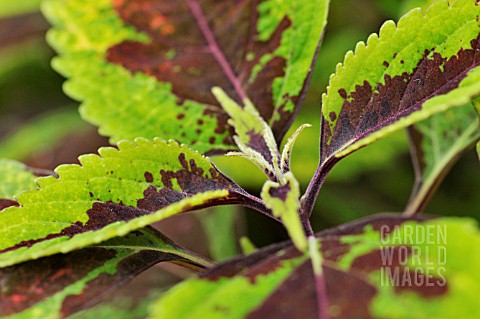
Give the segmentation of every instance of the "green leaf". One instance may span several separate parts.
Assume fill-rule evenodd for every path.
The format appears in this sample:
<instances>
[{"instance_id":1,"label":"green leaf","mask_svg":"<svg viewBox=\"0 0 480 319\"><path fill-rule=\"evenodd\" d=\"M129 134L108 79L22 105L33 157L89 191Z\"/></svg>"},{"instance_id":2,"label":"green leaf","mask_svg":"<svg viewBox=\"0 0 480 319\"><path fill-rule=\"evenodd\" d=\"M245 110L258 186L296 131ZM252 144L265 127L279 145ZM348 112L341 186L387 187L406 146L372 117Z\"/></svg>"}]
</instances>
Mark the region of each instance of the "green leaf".
<instances>
[{"instance_id":1,"label":"green leaf","mask_svg":"<svg viewBox=\"0 0 480 319\"><path fill-rule=\"evenodd\" d=\"M230 118L228 122L235 130L236 135L233 138L241 152L231 152L227 155L245 157L258 166L266 175L271 180L278 181L281 177L282 173L280 170L280 156L276 142L272 130L258 112L250 100L246 99L243 102L243 106L239 105L233 100L220 88L214 87L212 92Z\"/></svg>"},{"instance_id":2,"label":"green leaf","mask_svg":"<svg viewBox=\"0 0 480 319\"><path fill-rule=\"evenodd\" d=\"M251 255L235 259L217 266L173 288L159 300L150 318L247 318L251 319L288 318L407 318L476 318L477 301L480 288L476 284L480 279L477 269L480 265L479 253L480 233L474 221L468 219L448 218L425 220L407 218L396 215L379 215L321 232L317 235L319 252L323 258L317 259L321 264L321 272L313 272L311 261L287 242L264 248ZM389 274L401 273L398 278ZM323 279L323 290L319 285Z\"/></svg>"},{"instance_id":3,"label":"green leaf","mask_svg":"<svg viewBox=\"0 0 480 319\"><path fill-rule=\"evenodd\" d=\"M331 78L328 94L324 95L322 112L323 116L322 157L323 162L332 157L342 157L395 129L400 128L453 106L461 106L478 93L476 50L480 29L475 19L480 10L473 0L457 0L450 6L444 1L438 1L425 13L420 10L413 10L403 17L396 26L393 22L386 22L380 31L380 37L375 34L369 37L366 45L361 42L357 46L355 54L348 53L342 66L338 67L335 75ZM441 28L435 24L440 20L444 21Z\"/></svg>"},{"instance_id":4,"label":"green leaf","mask_svg":"<svg viewBox=\"0 0 480 319\"><path fill-rule=\"evenodd\" d=\"M249 98L272 128L278 141L282 138L297 113L307 86L313 60L325 25L328 8L328 0L264 0L257 4L246 0L233 3L221 2L200 3L192 0L173 5L169 3L150 0L133 1L93 0L47 0L42 9L55 28L48 33L49 42L61 55L54 62L54 68L70 79L64 89L73 98L84 101L81 112L86 119L99 126L102 134L111 136L113 141L138 137L152 138L156 136L171 138L190 145L200 152L232 150L231 129L227 123L227 116L211 93L211 87L219 86L239 103L245 98Z\"/></svg>"},{"instance_id":5,"label":"green leaf","mask_svg":"<svg viewBox=\"0 0 480 319\"><path fill-rule=\"evenodd\" d=\"M202 155L172 141L168 142L158 139L152 142L144 139L136 139L134 143L125 141L119 143L117 148L100 148L99 155L84 155L79 158L81 165L61 165L55 171L60 178L50 177L36 179L41 189L22 193L17 198L22 207L10 207L0 212L0 268L24 261L54 254L60 252L64 253L116 237L176 214L205 207L224 204L241 204L268 212L261 201L250 195L221 173Z\"/></svg>"},{"instance_id":6,"label":"green leaf","mask_svg":"<svg viewBox=\"0 0 480 319\"><path fill-rule=\"evenodd\" d=\"M417 246L420 252L420 259L410 256L408 266L411 271L418 269L422 272L433 271L434 281L446 283L443 289L437 285L419 290L413 283L411 287L393 287L389 285L380 285L379 292L375 298L371 310L378 318L450 318L458 316L462 318L469 318L473 319L477 317L478 301L476 297L480 293L480 289L475 283L480 282L480 276L476 270L480 265L479 251L480 235L475 221L462 220L453 218L446 218L443 223L441 220L430 223L434 228L428 232L435 239L420 239L421 233L413 236L413 240L421 241ZM409 229L405 227L392 233L392 237L401 238L401 241L394 239L400 244L409 242ZM445 245L437 245L433 243L443 236L445 236ZM411 292L417 290L416 294Z\"/></svg>"},{"instance_id":7,"label":"green leaf","mask_svg":"<svg viewBox=\"0 0 480 319\"><path fill-rule=\"evenodd\" d=\"M305 198L308 203L306 210L310 212L316 195L329 170L342 158L364 146L391 133L452 107L464 105L480 93L480 73L478 53L478 45L480 37L480 28L477 20L480 13L480 9L475 0L457 0L450 5L445 1L437 1L425 12L420 9L413 10L401 18L397 25L391 21L387 21L381 28L379 35L374 34L369 37L366 44L362 42L358 43L354 53L347 52L343 65L337 65L336 73L331 77L327 94L323 95L320 162L319 167Z\"/></svg>"},{"instance_id":8,"label":"green leaf","mask_svg":"<svg viewBox=\"0 0 480 319\"><path fill-rule=\"evenodd\" d=\"M229 97L224 91L217 87L211 90L215 96L230 117L228 122L235 130L236 135L233 137L241 152L231 152L227 155L245 157L258 166L271 181L285 184L285 179L284 174L290 172L290 160L293 147L298 136L305 127L311 126L307 124L302 125L289 139L285 145L282 154L280 154L274 135L271 129L258 112L249 99L243 100L244 106L242 107Z\"/></svg>"},{"instance_id":9,"label":"green leaf","mask_svg":"<svg viewBox=\"0 0 480 319\"><path fill-rule=\"evenodd\" d=\"M199 219L202 224L207 237L210 254L214 260L219 261L238 254L237 242L238 236L236 232L238 229L237 225L240 220L238 215L238 211L230 207L226 206L226 207L221 206L213 208L207 212L199 215Z\"/></svg>"},{"instance_id":10,"label":"green leaf","mask_svg":"<svg viewBox=\"0 0 480 319\"><path fill-rule=\"evenodd\" d=\"M404 212L408 215L423 211L429 200L451 168L463 154L474 146L480 139L480 130L478 118L471 104L435 115L426 120L417 123L409 129L412 151L412 157L416 174L416 184L413 191L408 205Z\"/></svg>"},{"instance_id":11,"label":"green leaf","mask_svg":"<svg viewBox=\"0 0 480 319\"><path fill-rule=\"evenodd\" d=\"M307 240L306 235L299 217L299 209L300 205L299 201L300 193L300 189L299 184L291 172L287 172L284 176L285 180L285 184L281 184L271 181L267 181L264 185L261 195L262 199L266 202L267 207L271 209L274 216L280 218L284 224L292 240L297 248L301 251L305 251L307 248Z\"/></svg>"},{"instance_id":12,"label":"green leaf","mask_svg":"<svg viewBox=\"0 0 480 319\"><path fill-rule=\"evenodd\" d=\"M198 263L199 258L179 247L152 228L146 228L131 233L124 237L111 240L103 243L101 247L90 247L65 254L59 254L5 268L0 269L0 317L17 318L64 318L75 312L89 307L102 300L105 294L128 281L142 271L159 262L173 262L186 265L193 268L203 267L204 263Z\"/></svg>"},{"instance_id":13,"label":"green leaf","mask_svg":"<svg viewBox=\"0 0 480 319\"><path fill-rule=\"evenodd\" d=\"M23 164L20 163L13 160L5 159L0 159L0 199L15 200L15 195L22 191L38 188L35 182L36 177L32 171Z\"/></svg>"},{"instance_id":14,"label":"green leaf","mask_svg":"<svg viewBox=\"0 0 480 319\"><path fill-rule=\"evenodd\" d=\"M307 239L298 214L300 206L299 202L300 192L299 184L290 170L290 159L294 143L297 137L306 125L299 128L287 142L281 156L273 133L268 125L258 113L251 102L247 99L244 100L244 107L240 106L222 90L215 86L213 93L230 117L229 122L235 129L236 134L234 139L241 152L235 152L227 154L245 157L258 166L267 176L269 180L265 182L261 195L268 208L272 210L273 216L281 219L293 241L299 250L305 251L307 247Z\"/></svg>"},{"instance_id":15,"label":"green leaf","mask_svg":"<svg viewBox=\"0 0 480 319\"><path fill-rule=\"evenodd\" d=\"M415 8L420 7L425 10L437 0L406 0L398 7L401 9L396 12L400 12L403 14ZM445 0L451 3L455 1L453 0Z\"/></svg>"},{"instance_id":16,"label":"green leaf","mask_svg":"<svg viewBox=\"0 0 480 319\"><path fill-rule=\"evenodd\" d=\"M249 280L248 275L229 278L219 278L215 280L203 279L196 279L190 280L175 287L154 306L153 312L150 318L160 319L173 318L196 318L200 319L213 318L246 318L250 311L259 306L264 299L268 297L272 292L290 273L304 258L298 258L286 261L267 274L253 277L255 281Z\"/></svg>"},{"instance_id":17,"label":"green leaf","mask_svg":"<svg viewBox=\"0 0 480 319\"><path fill-rule=\"evenodd\" d=\"M71 319L96 319L100 318L131 319L140 319L147 318L149 311L150 305L163 293L163 289L154 289L148 292L148 296L143 297L141 300L137 300L136 293L131 297L119 296L114 298L112 302L104 303L98 305L92 308L79 312L68 318Z\"/></svg>"}]
</instances>

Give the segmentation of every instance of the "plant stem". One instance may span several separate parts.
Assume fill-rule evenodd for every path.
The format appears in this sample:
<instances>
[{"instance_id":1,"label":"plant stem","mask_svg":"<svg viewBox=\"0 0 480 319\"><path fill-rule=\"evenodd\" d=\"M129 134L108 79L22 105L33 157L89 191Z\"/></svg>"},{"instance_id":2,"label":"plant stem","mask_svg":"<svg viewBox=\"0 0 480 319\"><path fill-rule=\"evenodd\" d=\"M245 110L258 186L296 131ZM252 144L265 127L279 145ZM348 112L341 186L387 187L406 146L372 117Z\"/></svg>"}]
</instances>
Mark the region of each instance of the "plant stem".
<instances>
[{"instance_id":1,"label":"plant stem","mask_svg":"<svg viewBox=\"0 0 480 319\"><path fill-rule=\"evenodd\" d=\"M326 287L325 277L323 271L323 257L320 250L320 246L317 240L314 236L309 236L308 241L308 245L310 260L312 265L312 269L314 274L316 291L316 296L318 308L318 319L330 319L330 316L328 312L327 288Z\"/></svg>"},{"instance_id":2,"label":"plant stem","mask_svg":"<svg viewBox=\"0 0 480 319\"><path fill-rule=\"evenodd\" d=\"M313 230L309 219L302 219L301 217L301 222L303 226L305 233L307 237L315 235Z\"/></svg>"},{"instance_id":3,"label":"plant stem","mask_svg":"<svg viewBox=\"0 0 480 319\"><path fill-rule=\"evenodd\" d=\"M259 212L281 223L283 222L279 218L274 216L271 210L267 208L265 202L261 199L257 197L247 193L245 196L247 200L238 204L248 208L250 208Z\"/></svg>"},{"instance_id":4,"label":"plant stem","mask_svg":"<svg viewBox=\"0 0 480 319\"><path fill-rule=\"evenodd\" d=\"M314 175L309 184L305 193L301 199L300 216L303 222L308 221L311 215L319 192L328 174L339 159L334 158L332 159L328 159L321 165L319 165Z\"/></svg>"}]
</instances>

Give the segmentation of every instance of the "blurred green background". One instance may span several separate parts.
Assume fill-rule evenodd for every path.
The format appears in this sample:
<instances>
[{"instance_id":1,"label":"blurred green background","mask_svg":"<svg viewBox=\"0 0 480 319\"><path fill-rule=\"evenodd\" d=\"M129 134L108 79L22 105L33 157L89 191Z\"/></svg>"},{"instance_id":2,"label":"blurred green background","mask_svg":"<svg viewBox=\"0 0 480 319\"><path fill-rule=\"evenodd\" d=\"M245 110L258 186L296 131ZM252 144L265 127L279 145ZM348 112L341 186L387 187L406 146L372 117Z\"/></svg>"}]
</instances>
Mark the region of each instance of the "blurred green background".
<instances>
[{"instance_id":1,"label":"blurred green background","mask_svg":"<svg viewBox=\"0 0 480 319\"><path fill-rule=\"evenodd\" d=\"M0 5L0 158L16 159L38 168L52 169L63 163L76 163L78 155L94 152L101 146L108 145L108 139L97 134L95 128L82 120L77 111L78 103L65 96L61 89L64 79L51 69L50 60L55 55L45 42L44 37L48 25L39 12L39 0L1 0ZM400 212L405 207L413 185L414 177L405 132L400 132L358 151L340 162L330 175L320 193L313 216L313 225L316 231L378 212ZM305 130L299 138L295 147L292 162L293 170L304 190L317 165L321 93L325 92L330 74L334 72L336 64L342 61L346 52L355 48L355 44L377 31L386 19L397 20L404 13L414 7L428 4L428 0L332 0L329 20L323 43L305 102L292 131L305 122L314 126ZM246 235L257 247L288 238L280 225L259 214L239 208L218 208L214 210L175 217L156 226L183 245L218 260L239 253L238 238ZM480 197L475 195L480 186L480 173L477 154L472 150L465 155L450 172L426 209L427 214L470 216L480 220ZM262 172L244 159L218 157L213 160L228 175L253 194L258 194L265 179ZM190 274L178 268L162 266L167 272L148 271L131 284L146 290L167 286ZM117 307L103 306L97 309L106 319L114 314ZM142 319L142 305L134 315ZM119 296L125 296L130 288L126 288Z\"/></svg>"}]
</instances>

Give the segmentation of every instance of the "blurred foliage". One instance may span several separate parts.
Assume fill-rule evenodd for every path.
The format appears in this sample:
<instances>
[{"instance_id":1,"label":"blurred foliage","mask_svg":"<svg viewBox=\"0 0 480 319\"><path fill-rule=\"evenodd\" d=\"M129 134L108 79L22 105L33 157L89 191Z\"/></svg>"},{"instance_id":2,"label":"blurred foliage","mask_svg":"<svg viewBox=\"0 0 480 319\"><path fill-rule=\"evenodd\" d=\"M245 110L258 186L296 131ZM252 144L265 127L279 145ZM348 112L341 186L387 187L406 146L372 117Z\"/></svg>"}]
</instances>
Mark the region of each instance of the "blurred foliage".
<instances>
[{"instance_id":1,"label":"blurred foliage","mask_svg":"<svg viewBox=\"0 0 480 319\"><path fill-rule=\"evenodd\" d=\"M51 151L54 145L68 141L68 135L88 129L88 125L82 124L70 100L61 93L62 78L50 69L49 60L54 55L41 36L37 36L0 50L0 156L24 160L43 149ZM413 182L413 173L408 158L408 145L405 133L398 133L363 149L340 162L328 178L317 204L314 223L318 229L380 211L399 211L403 209ZM304 190L318 163L318 146L321 94L325 92L330 74L334 72L337 64L342 62L346 52L353 49L358 41L365 41L369 34L376 32L386 19L397 19L408 10L432 0L336 0L331 3L329 22L304 105L289 134L303 123L311 123L313 127L305 130L297 141L292 157L292 169ZM457 187L449 192L449 181L463 178L459 176L448 178L426 211L446 214L455 210L459 202L466 202L460 207L480 207L480 200L473 198L469 201L459 200L464 189L474 189L479 183L477 170L472 170L470 178L466 180L461 192ZM265 179L257 167L242 158L215 157L215 161L219 168L245 187L258 194ZM34 11L40 1L36 0L10 1L3 0L0 5L0 17ZM462 165L476 166L474 156L468 155ZM255 243L255 226L249 222L249 234ZM258 220L251 214L246 214L249 220ZM441 197L440 193L452 193ZM272 241L279 239L273 234ZM92 145L93 151L99 145Z\"/></svg>"},{"instance_id":2,"label":"blurred foliage","mask_svg":"<svg viewBox=\"0 0 480 319\"><path fill-rule=\"evenodd\" d=\"M71 107L43 113L26 122L18 129L5 136L0 142L0 157L19 160L23 160L27 158L31 155L41 151L59 143L64 142L63 138L67 135L73 132L80 132L85 130L90 127L86 122L82 121L76 109Z\"/></svg>"},{"instance_id":3,"label":"blurred foliage","mask_svg":"<svg viewBox=\"0 0 480 319\"><path fill-rule=\"evenodd\" d=\"M241 220L236 208L227 206L217 206L209 209L201 215L199 217L206 234L209 245L210 254L214 261L221 261L239 254L239 250L237 246L237 241L243 231Z\"/></svg>"},{"instance_id":4,"label":"blurred foliage","mask_svg":"<svg viewBox=\"0 0 480 319\"><path fill-rule=\"evenodd\" d=\"M99 305L84 311L75 314L70 317L70 319L101 319L105 318L126 319L142 319L147 317L150 312L150 307L159 297L163 291L155 291L150 293L147 297L138 302L132 299L122 296L116 298L109 303Z\"/></svg>"},{"instance_id":5,"label":"blurred foliage","mask_svg":"<svg viewBox=\"0 0 480 319\"><path fill-rule=\"evenodd\" d=\"M0 156L25 162L40 168L52 169L59 164L73 162L82 153L96 150L106 140L95 137L92 133L93 127L82 120L77 110L77 105L64 95L62 91L63 78L53 71L49 63L55 52L46 44L44 37L48 24L39 11L40 0L24 0L20 1L4 0L0 2L0 27L4 28L0 32Z\"/></svg>"},{"instance_id":6,"label":"blurred foliage","mask_svg":"<svg viewBox=\"0 0 480 319\"><path fill-rule=\"evenodd\" d=\"M0 17L6 17L25 13L38 11L38 9L42 0L2 0L0 3Z\"/></svg>"}]
</instances>

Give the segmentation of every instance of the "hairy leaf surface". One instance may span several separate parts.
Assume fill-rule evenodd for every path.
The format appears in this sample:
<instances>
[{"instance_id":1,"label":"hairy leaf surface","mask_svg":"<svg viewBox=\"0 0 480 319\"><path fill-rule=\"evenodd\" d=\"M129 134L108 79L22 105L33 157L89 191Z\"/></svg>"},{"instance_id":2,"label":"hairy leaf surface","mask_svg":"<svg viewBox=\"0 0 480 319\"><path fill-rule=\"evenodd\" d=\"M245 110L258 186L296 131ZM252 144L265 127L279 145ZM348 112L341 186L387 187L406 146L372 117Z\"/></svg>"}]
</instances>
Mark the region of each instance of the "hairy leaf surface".
<instances>
[{"instance_id":1,"label":"hairy leaf surface","mask_svg":"<svg viewBox=\"0 0 480 319\"><path fill-rule=\"evenodd\" d=\"M168 261L183 264L190 264L192 268L198 268L203 266L193 255L177 246L167 238L160 234L152 228L147 228L130 233L124 237L113 239L102 244L102 246L84 248L67 254L59 254L5 268L0 268L0 317L17 318L63 318L73 313L91 306L102 299L103 295L132 278L155 263Z\"/></svg>"},{"instance_id":2,"label":"hairy leaf surface","mask_svg":"<svg viewBox=\"0 0 480 319\"><path fill-rule=\"evenodd\" d=\"M337 66L336 73L331 77L327 93L323 97L319 168L306 197L308 203L306 211L311 211L314 197L326 175L339 160L356 150L394 131L405 127L451 107L464 105L480 93L479 43L480 35L480 7L476 0L457 0L450 4L446 1L437 1L425 12L420 9L412 10L400 19L397 25L389 20L382 26L379 35L373 34L369 37L366 44L362 42L358 43L354 53L350 51L346 55L344 63Z\"/></svg>"},{"instance_id":3,"label":"hairy leaf surface","mask_svg":"<svg viewBox=\"0 0 480 319\"><path fill-rule=\"evenodd\" d=\"M465 152L473 147L480 139L480 133L479 120L471 104L463 107L446 111L440 114L435 115L426 120L419 122L409 129L409 133L412 146L412 158L416 174L416 184L412 193L409 204L406 209L406 214L413 214L422 211L437 188L450 169Z\"/></svg>"},{"instance_id":4,"label":"hairy leaf surface","mask_svg":"<svg viewBox=\"0 0 480 319\"><path fill-rule=\"evenodd\" d=\"M292 247L289 243L279 244L265 248L249 256L235 259L208 270L199 276L175 287L158 301L151 318L262 318L346 318L451 318L457 316L474 319L479 287L464 284L478 282L478 272L474 271L480 264L476 255L467 251L477 252L480 234L473 221L451 218L431 220L408 219L393 215L384 215L374 217L322 232L317 235L322 256L322 273L326 288L323 295L319 295L310 260ZM385 275L386 270L400 272L400 281ZM432 239L427 242L421 233L428 230ZM322 298L328 309L319 309ZM440 254L447 253L446 261ZM424 275L430 276L428 284ZM391 255L387 259L386 251Z\"/></svg>"},{"instance_id":5,"label":"hairy leaf surface","mask_svg":"<svg viewBox=\"0 0 480 319\"><path fill-rule=\"evenodd\" d=\"M172 141L168 142L158 139L152 142L144 139L137 139L134 143L125 141L118 144L118 148L100 148L99 155L84 155L79 158L81 165L63 165L55 169L60 178L52 177L36 179L41 189L22 193L17 198L22 207L10 207L0 212L0 267L61 252L67 252L122 235L175 214L205 207L223 204L242 204L262 207L262 203L251 196L221 173L202 155Z\"/></svg>"},{"instance_id":6,"label":"hairy leaf surface","mask_svg":"<svg viewBox=\"0 0 480 319\"><path fill-rule=\"evenodd\" d=\"M227 123L227 116L211 93L212 87L219 86L239 103L245 98L252 100L261 114L272 127L279 141L293 120L305 91L317 47L326 22L329 1L323 0L202 1L190 0L176 2L145 0L136 1L126 0L50 0L45 3L44 12L56 28L49 33L50 42L62 56L54 62L55 68L70 79L65 88L69 95L84 102L81 111L85 118L100 126L100 133L111 136L114 141L139 137L152 138L158 136L175 139L189 145L202 152L232 149L231 129Z\"/></svg>"}]
</instances>

